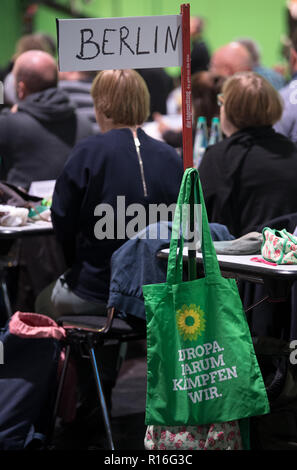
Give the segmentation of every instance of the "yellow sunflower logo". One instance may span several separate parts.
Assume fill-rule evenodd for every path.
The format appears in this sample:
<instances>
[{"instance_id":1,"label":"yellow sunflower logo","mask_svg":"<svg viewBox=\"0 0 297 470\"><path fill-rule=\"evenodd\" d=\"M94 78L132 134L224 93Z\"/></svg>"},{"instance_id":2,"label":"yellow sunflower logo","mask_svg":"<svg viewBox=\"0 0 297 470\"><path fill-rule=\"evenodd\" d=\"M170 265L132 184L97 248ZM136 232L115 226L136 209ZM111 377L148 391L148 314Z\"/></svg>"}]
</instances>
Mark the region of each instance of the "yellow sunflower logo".
<instances>
[{"instance_id":1,"label":"yellow sunflower logo","mask_svg":"<svg viewBox=\"0 0 297 470\"><path fill-rule=\"evenodd\" d=\"M176 316L178 329L180 333L184 340L188 340L192 341L197 339L197 336L201 336L205 328L206 321L204 317L204 313L202 309L194 304L189 305L191 306L183 305L181 309L176 312Z\"/></svg>"}]
</instances>

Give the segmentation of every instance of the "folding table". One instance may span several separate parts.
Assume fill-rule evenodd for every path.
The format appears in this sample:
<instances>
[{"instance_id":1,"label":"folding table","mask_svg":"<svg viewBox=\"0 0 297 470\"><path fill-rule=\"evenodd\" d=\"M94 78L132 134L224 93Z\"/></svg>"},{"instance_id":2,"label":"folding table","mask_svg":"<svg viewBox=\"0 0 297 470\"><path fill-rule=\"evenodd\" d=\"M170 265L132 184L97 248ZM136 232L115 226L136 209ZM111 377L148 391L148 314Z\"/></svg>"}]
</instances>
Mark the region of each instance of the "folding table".
<instances>
[{"instance_id":1,"label":"folding table","mask_svg":"<svg viewBox=\"0 0 297 470\"><path fill-rule=\"evenodd\" d=\"M39 236L44 235L52 235L54 232L51 222L41 221L29 223L23 226L12 227L0 226L0 243L4 240L9 240L17 242L13 246L14 248L6 255L0 255L0 295L2 295L4 305L6 312L7 318L10 318L12 314L12 310L8 294L8 291L6 281L6 273L5 269L15 265L17 261L18 246L17 241L25 237Z\"/></svg>"},{"instance_id":2,"label":"folding table","mask_svg":"<svg viewBox=\"0 0 297 470\"><path fill-rule=\"evenodd\" d=\"M251 260L253 258L260 258L259 254L251 255L223 255L217 254L218 262L223 276L235 278L237 280L243 280L263 284L267 291L267 295L257 303L249 307L244 311L247 311L266 300L279 301L286 298L290 290L292 285L297 279L297 265L282 265L274 266ZM203 273L203 263L202 254L197 251L196 256L198 276ZM168 259L169 249L165 249L159 252L158 257ZM186 246L183 251L183 259L185 263L188 259L188 250Z\"/></svg>"}]
</instances>

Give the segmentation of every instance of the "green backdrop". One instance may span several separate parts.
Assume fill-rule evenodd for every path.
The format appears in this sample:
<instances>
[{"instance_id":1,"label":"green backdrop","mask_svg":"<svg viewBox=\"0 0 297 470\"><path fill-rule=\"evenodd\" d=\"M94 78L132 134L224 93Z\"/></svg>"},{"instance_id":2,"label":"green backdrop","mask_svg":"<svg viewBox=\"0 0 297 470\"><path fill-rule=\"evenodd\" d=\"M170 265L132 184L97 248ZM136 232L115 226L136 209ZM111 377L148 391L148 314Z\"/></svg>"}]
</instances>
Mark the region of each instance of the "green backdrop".
<instances>
[{"instance_id":1,"label":"green backdrop","mask_svg":"<svg viewBox=\"0 0 297 470\"><path fill-rule=\"evenodd\" d=\"M194 0L189 2L192 15L202 15L206 21L205 36L211 51L224 44L239 37L250 37L258 41L262 52L262 61L264 65L270 66L282 61L280 44L281 36L287 33L286 0ZM179 14L181 1L180 0L92 0L86 4L81 0L76 0L73 4L87 16L103 17L120 16L135 16L158 15ZM22 35L22 0L0 0L0 28L1 34L0 65L5 65L13 53L16 40ZM56 36L55 17L66 18L67 16L40 5L35 16L34 27L35 31L43 31ZM62 5L70 5L69 0L56 0Z\"/></svg>"}]
</instances>

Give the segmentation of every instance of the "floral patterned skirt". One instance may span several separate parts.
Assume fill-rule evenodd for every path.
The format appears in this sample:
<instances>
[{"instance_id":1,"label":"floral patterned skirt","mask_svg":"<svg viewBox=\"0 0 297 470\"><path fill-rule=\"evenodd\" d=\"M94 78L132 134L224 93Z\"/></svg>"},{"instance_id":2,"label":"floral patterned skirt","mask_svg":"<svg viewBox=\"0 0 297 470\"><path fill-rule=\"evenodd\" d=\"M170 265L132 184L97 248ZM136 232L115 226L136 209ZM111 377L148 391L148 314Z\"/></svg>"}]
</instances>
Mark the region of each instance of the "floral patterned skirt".
<instances>
[{"instance_id":1,"label":"floral patterned skirt","mask_svg":"<svg viewBox=\"0 0 297 470\"><path fill-rule=\"evenodd\" d=\"M230 421L230 422L210 424L211 425L189 426L181 426L171 427L151 425L147 427L144 443L147 450L235 450L241 450L243 449L240 431L238 421Z\"/></svg>"}]
</instances>

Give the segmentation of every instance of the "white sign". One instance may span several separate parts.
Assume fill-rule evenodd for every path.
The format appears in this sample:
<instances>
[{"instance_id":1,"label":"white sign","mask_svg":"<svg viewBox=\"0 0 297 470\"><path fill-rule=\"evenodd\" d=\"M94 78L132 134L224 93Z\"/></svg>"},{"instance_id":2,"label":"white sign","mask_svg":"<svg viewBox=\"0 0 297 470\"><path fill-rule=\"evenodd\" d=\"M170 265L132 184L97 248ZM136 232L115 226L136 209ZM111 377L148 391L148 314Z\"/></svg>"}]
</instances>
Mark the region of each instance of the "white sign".
<instances>
[{"instance_id":1,"label":"white sign","mask_svg":"<svg viewBox=\"0 0 297 470\"><path fill-rule=\"evenodd\" d=\"M42 181L36 181L32 182L29 189L29 193L30 195L44 198L50 198L53 196L56 180L46 180Z\"/></svg>"},{"instance_id":2,"label":"white sign","mask_svg":"<svg viewBox=\"0 0 297 470\"><path fill-rule=\"evenodd\" d=\"M182 66L182 36L181 15L133 17L120 18L57 19L59 65L60 71L92 71L108 69L147 68L153 68L175 66Z\"/></svg>"}]
</instances>

